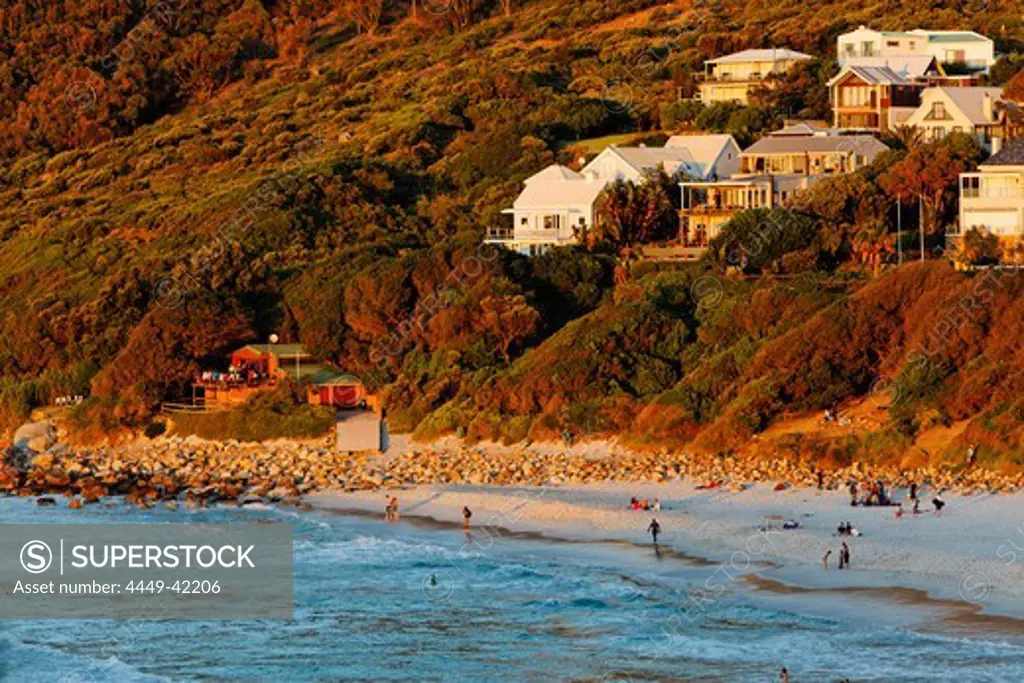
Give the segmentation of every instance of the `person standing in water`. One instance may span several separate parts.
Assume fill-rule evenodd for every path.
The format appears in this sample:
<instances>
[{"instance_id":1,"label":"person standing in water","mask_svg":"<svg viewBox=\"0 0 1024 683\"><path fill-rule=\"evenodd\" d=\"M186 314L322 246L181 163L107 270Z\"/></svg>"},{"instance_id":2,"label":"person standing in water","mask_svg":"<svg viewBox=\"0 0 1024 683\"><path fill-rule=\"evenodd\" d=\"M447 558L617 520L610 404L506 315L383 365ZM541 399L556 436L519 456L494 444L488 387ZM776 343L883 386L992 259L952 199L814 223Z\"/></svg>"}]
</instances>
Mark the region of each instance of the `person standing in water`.
<instances>
[{"instance_id":1,"label":"person standing in water","mask_svg":"<svg viewBox=\"0 0 1024 683\"><path fill-rule=\"evenodd\" d=\"M850 567L850 552L849 548L845 542L843 542L841 552L842 563L848 571Z\"/></svg>"},{"instance_id":2,"label":"person standing in water","mask_svg":"<svg viewBox=\"0 0 1024 683\"><path fill-rule=\"evenodd\" d=\"M660 525L656 518L652 518L652 520L647 530L651 533L654 544L657 544L657 538L660 531Z\"/></svg>"},{"instance_id":3,"label":"person standing in water","mask_svg":"<svg viewBox=\"0 0 1024 683\"><path fill-rule=\"evenodd\" d=\"M398 512L399 504L396 496L391 498L390 503L391 515L390 519L393 521L398 521Z\"/></svg>"},{"instance_id":4,"label":"person standing in water","mask_svg":"<svg viewBox=\"0 0 1024 683\"><path fill-rule=\"evenodd\" d=\"M472 515L472 511L467 507L469 506L464 506L462 513L464 518L464 528L469 530L470 524L470 519Z\"/></svg>"},{"instance_id":5,"label":"person standing in water","mask_svg":"<svg viewBox=\"0 0 1024 683\"><path fill-rule=\"evenodd\" d=\"M788 671L786 667L782 667L779 675L779 679L780 683L789 683L789 675Z\"/></svg>"}]
</instances>

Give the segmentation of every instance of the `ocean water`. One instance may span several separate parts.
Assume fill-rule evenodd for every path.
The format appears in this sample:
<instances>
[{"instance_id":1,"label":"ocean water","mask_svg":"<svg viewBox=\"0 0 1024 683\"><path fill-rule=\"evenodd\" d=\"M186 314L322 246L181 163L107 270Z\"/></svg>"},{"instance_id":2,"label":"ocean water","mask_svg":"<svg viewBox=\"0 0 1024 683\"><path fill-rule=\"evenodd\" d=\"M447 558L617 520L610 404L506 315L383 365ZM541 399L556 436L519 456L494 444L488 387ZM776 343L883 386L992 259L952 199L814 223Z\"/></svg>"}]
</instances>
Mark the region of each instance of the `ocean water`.
<instances>
[{"instance_id":1,"label":"ocean water","mask_svg":"<svg viewBox=\"0 0 1024 683\"><path fill-rule=\"evenodd\" d=\"M715 581L723 589L697 609L691 595L716 569L648 548L619 544L561 543L544 539L497 537L478 530L468 537L461 529L369 518L268 508L216 509L192 512L92 506L80 511L36 507L30 499L0 499L0 523L151 522L235 523L274 519L295 526L295 617L294 621L151 622L0 620L0 681L81 683L135 681L777 681L780 666L787 666L793 681L1024 681L1024 644L1019 637L999 634L953 635L860 620L830 619L828 603L793 612L772 605L740 581Z\"/></svg>"}]
</instances>

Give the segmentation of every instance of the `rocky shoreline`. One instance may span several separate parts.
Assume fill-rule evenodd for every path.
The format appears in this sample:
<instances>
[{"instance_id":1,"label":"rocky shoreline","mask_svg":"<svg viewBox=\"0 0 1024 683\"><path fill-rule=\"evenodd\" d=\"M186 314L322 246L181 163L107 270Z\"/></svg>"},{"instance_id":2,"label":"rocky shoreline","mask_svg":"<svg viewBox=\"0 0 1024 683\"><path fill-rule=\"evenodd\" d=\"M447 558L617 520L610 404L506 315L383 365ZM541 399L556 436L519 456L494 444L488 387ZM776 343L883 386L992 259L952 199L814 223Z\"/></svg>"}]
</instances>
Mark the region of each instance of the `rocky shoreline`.
<instances>
[{"instance_id":1,"label":"rocky shoreline","mask_svg":"<svg viewBox=\"0 0 1024 683\"><path fill-rule=\"evenodd\" d=\"M758 483L771 483L776 490L819 486L819 473L807 464L778 459L751 461L728 456L699 456L683 452L594 454L568 449L450 445L410 446L393 455L337 452L331 439L314 442L277 441L268 443L208 442L192 437L162 437L119 447L72 449L58 443L39 453L28 448L7 450L0 473L0 495L40 497L41 504L57 504L53 496L66 496L69 508L95 503L108 496L124 496L127 502L145 507L159 504L197 506L220 503L270 502L303 505L302 497L313 492L372 490L434 484L463 484L509 486L557 486L606 482L663 482L688 479L708 488L740 491ZM891 488L904 488L912 484L961 493L1010 493L1024 489L1024 474L1005 475L980 467L929 467L906 471L895 467L856 465L820 473L823 489L845 489L852 480L866 486L878 479Z\"/></svg>"}]
</instances>

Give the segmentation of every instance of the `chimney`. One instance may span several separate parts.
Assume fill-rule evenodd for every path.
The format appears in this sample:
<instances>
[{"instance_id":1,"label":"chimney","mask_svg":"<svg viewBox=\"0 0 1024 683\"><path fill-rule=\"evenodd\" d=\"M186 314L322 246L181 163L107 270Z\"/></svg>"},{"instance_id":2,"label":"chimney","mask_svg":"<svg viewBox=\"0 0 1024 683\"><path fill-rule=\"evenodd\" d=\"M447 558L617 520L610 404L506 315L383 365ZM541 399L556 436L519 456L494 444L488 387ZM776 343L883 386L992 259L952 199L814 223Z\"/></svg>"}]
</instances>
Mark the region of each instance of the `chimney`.
<instances>
[{"instance_id":1,"label":"chimney","mask_svg":"<svg viewBox=\"0 0 1024 683\"><path fill-rule=\"evenodd\" d=\"M983 101L982 105L983 109L983 115L987 123L988 122L994 122L993 100L991 96L987 91L983 95Z\"/></svg>"}]
</instances>

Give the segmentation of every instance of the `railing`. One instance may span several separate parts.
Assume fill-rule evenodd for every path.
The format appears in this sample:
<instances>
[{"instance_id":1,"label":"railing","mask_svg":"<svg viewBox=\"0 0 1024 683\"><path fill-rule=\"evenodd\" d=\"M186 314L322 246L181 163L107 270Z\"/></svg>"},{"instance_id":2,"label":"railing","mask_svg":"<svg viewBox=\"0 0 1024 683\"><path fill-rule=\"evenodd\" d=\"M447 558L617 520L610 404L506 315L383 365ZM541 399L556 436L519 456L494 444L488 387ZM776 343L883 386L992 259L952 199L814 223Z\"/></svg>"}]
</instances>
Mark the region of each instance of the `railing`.
<instances>
[{"instance_id":1,"label":"railing","mask_svg":"<svg viewBox=\"0 0 1024 683\"><path fill-rule=\"evenodd\" d=\"M161 404L161 412L165 414L190 414L223 411L226 407L214 401L207 401L204 397L191 400L184 400L181 402L166 402Z\"/></svg>"},{"instance_id":2,"label":"railing","mask_svg":"<svg viewBox=\"0 0 1024 683\"><path fill-rule=\"evenodd\" d=\"M509 228L489 228L487 231L487 239L494 240L509 241L516 240L527 241L536 240L552 242L570 242L576 238L571 235L565 235L562 231L554 229L520 229L516 230Z\"/></svg>"},{"instance_id":3,"label":"railing","mask_svg":"<svg viewBox=\"0 0 1024 683\"><path fill-rule=\"evenodd\" d=\"M488 227L486 231L486 239L496 239L507 240L512 238L514 234L514 229L507 227Z\"/></svg>"}]
</instances>

